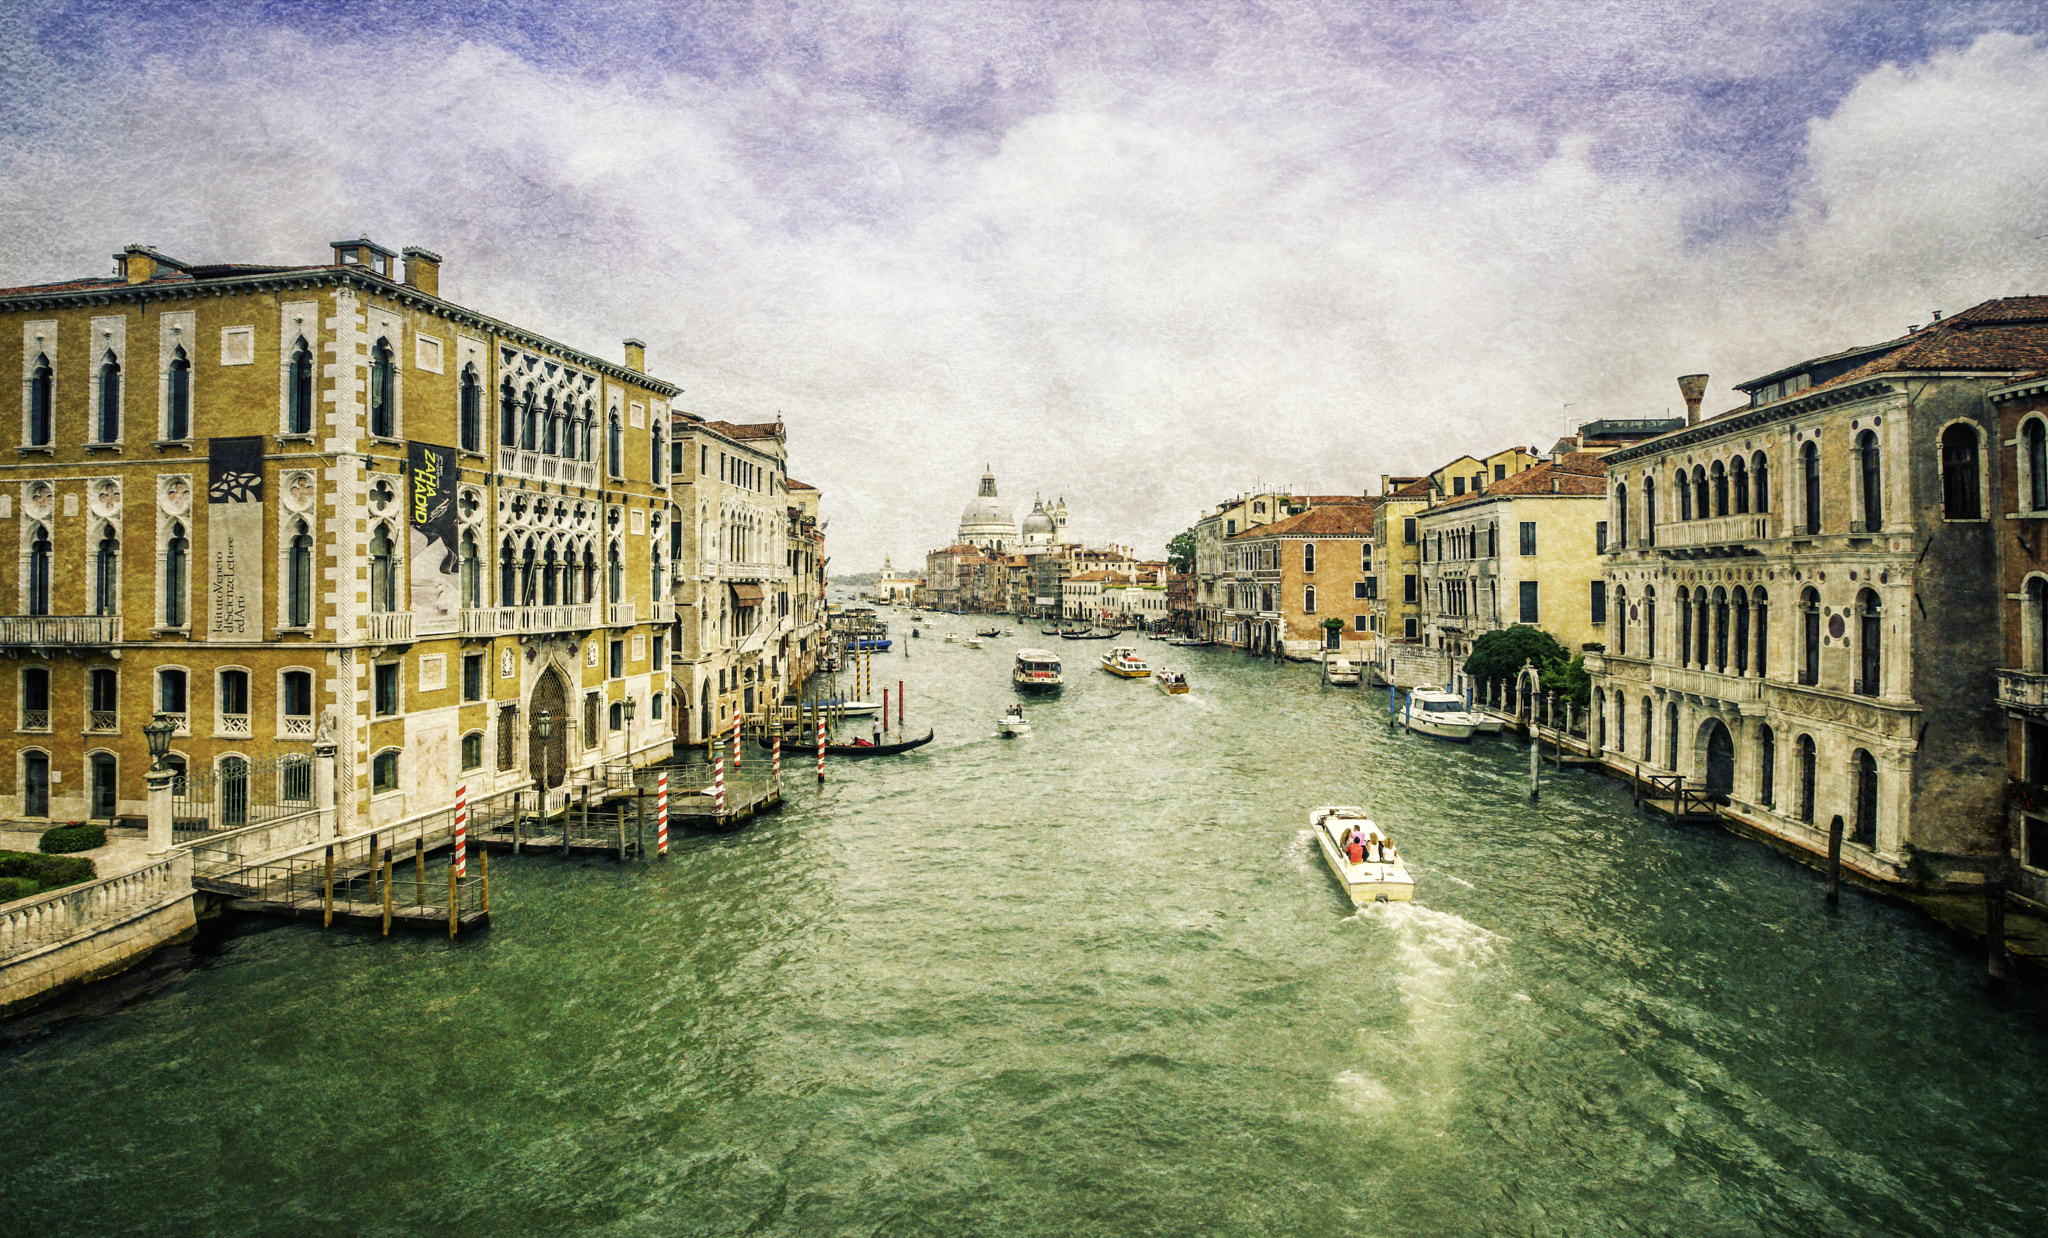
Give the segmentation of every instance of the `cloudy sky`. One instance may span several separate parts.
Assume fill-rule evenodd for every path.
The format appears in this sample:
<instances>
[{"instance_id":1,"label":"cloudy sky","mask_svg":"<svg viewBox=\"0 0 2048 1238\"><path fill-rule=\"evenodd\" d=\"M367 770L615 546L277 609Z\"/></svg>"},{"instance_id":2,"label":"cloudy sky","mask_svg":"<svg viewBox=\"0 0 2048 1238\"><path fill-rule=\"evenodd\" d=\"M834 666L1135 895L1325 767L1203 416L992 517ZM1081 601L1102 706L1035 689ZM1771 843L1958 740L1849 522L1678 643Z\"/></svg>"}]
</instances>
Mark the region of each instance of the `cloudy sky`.
<instances>
[{"instance_id":1,"label":"cloudy sky","mask_svg":"<svg viewBox=\"0 0 2048 1238\"><path fill-rule=\"evenodd\" d=\"M1314 492L1377 491L1378 479L1515 442L1547 447L1572 422L1680 410L1675 375L1710 372L1709 411L1739 402L1730 384L1804 356L1883 338L1988 298L2048 289L2048 6L1804 3L1369 4L1365 3L622 3L37 5L16 0L0 14L0 285L103 273L120 245L143 242L190 261L323 262L328 240L358 234L444 254L443 295L607 357L635 334L696 413L788 423L793 473L823 489L835 571L902 565L947 542L986 462L1021 518L1035 493L1065 496L1078 537L1156 552L1207 505L1262 484Z\"/></svg>"}]
</instances>

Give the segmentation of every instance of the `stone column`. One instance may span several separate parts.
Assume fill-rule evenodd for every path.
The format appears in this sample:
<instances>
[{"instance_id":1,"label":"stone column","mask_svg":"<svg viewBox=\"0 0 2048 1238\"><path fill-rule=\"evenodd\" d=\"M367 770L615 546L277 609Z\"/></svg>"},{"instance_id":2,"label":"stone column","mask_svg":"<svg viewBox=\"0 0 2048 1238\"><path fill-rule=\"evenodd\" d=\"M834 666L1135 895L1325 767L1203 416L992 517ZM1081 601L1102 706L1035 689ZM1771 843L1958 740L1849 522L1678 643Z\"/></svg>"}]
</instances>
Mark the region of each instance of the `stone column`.
<instances>
[{"instance_id":1,"label":"stone column","mask_svg":"<svg viewBox=\"0 0 2048 1238\"><path fill-rule=\"evenodd\" d=\"M176 775L172 769L160 768L146 772L148 852L152 857L162 856L172 851L174 814L172 790Z\"/></svg>"},{"instance_id":2,"label":"stone column","mask_svg":"<svg viewBox=\"0 0 2048 1238\"><path fill-rule=\"evenodd\" d=\"M314 803L328 819L327 837L339 835L341 819L336 801L336 762L338 751L338 744L329 738L315 741L313 748Z\"/></svg>"}]
</instances>

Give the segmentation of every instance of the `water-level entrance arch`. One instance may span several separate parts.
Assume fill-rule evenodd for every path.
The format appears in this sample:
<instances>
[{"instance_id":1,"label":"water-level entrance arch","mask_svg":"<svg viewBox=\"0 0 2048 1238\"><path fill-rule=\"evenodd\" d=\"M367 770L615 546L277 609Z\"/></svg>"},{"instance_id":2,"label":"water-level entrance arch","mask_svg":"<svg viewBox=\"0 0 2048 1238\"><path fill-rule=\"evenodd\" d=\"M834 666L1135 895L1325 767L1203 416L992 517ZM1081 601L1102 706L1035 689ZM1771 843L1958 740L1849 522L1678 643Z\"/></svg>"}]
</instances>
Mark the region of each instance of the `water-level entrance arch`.
<instances>
[{"instance_id":1,"label":"water-level entrance arch","mask_svg":"<svg viewBox=\"0 0 2048 1238\"><path fill-rule=\"evenodd\" d=\"M1735 772L1735 755L1732 737L1726 725L1718 719L1709 719L1704 726L1703 745L1705 756L1705 785L1708 792L1723 795L1732 794Z\"/></svg>"},{"instance_id":2,"label":"water-level entrance arch","mask_svg":"<svg viewBox=\"0 0 2048 1238\"><path fill-rule=\"evenodd\" d=\"M547 789L559 788L565 781L567 764L569 719L566 709L566 691L559 672L550 666L538 678L531 694L529 713L529 769L536 778L544 776ZM536 724L544 709L551 718L548 737L543 739Z\"/></svg>"}]
</instances>

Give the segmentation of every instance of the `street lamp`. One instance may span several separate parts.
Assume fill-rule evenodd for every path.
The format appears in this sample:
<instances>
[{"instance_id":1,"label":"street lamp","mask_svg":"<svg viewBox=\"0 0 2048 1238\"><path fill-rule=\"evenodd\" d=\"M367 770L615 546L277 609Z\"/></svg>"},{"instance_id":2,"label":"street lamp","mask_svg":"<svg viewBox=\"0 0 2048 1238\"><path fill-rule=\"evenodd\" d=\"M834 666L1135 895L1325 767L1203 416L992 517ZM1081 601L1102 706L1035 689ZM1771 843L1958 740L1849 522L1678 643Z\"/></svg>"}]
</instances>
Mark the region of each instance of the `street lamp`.
<instances>
[{"instance_id":1,"label":"street lamp","mask_svg":"<svg viewBox=\"0 0 2048 1238\"><path fill-rule=\"evenodd\" d=\"M170 740L175 730L175 724L164 713L157 713L151 722L143 727L152 761L151 770L161 770L165 768L165 760L169 752Z\"/></svg>"},{"instance_id":2,"label":"street lamp","mask_svg":"<svg viewBox=\"0 0 2048 1238\"><path fill-rule=\"evenodd\" d=\"M632 725L636 712L636 699L629 696L624 700L623 707L624 718L626 722L627 750L626 756L629 767L631 763L633 751L632 736Z\"/></svg>"}]
</instances>

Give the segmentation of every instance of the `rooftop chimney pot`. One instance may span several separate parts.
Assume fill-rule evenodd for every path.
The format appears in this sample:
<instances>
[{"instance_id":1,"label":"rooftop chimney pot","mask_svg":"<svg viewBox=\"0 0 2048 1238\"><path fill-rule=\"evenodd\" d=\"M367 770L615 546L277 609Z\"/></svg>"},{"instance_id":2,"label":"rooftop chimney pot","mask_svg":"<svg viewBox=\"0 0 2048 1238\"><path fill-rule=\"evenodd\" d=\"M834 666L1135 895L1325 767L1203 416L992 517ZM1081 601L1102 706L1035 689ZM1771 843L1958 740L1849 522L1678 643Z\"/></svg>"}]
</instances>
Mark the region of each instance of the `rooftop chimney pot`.
<instances>
[{"instance_id":1,"label":"rooftop chimney pot","mask_svg":"<svg viewBox=\"0 0 2048 1238\"><path fill-rule=\"evenodd\" d=\"M1699 424L1702 399L1709 375L1705 374L1692 374L1678 377L1677 381L1687 407L1687 426Z\"/></svg>"},{"instance_id":2,"label":"rooftop chimney pot","mask_svg":"<svg viewBox=\"0 0 2048 1238\"><path fill-rule=\"evenodd\" d=\"M637 373L645 373L645 357L646 343L638 339L626 339L624 345L625 367Z\"/></svg>"}]
</instances>

